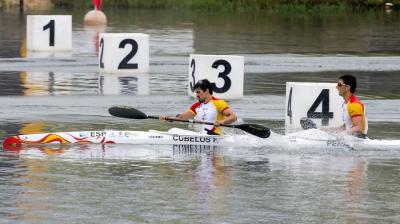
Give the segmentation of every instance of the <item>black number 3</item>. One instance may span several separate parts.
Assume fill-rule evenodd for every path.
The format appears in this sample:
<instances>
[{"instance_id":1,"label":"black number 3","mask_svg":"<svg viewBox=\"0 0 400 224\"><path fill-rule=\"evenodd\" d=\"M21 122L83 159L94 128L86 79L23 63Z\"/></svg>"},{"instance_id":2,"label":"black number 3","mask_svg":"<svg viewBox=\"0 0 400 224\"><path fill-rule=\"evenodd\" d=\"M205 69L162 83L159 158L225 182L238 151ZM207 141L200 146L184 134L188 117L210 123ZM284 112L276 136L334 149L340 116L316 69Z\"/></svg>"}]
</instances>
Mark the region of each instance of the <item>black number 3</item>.
<instances>
[{"instance_id":1,"label":"black number 3","mask_svg":"<svg viewBox=\"0 0 400 224\"><path fill-rule=\"evenodd\" d=\"M192 73L192 82L190 82L190 87L192 92L194 92L194 86L196 82L195 79L195 70L196 66L195 61L193 58L191 61L190 67L193 68Z\"/></svg>"},{"instance_id":2,"label":"black number 3","mask_svg":"<svg viewBox=\"0 0 400 224\"><path fill-rule=\"evenodd\" d=\"M231 67L230 63L225 60L221 60L223 59L215 61L212 65L212 67L217 69L220 66L224 66L224 71L219 73L218 78L222 78L224 81L224 85L221 87L217 87L215 83L211 83L212 85L213 91L217 93L224 93L228 91L230 89L231 85L231 79L227 76L229 75L231 71Z\"/></svg>"}]
</instances>

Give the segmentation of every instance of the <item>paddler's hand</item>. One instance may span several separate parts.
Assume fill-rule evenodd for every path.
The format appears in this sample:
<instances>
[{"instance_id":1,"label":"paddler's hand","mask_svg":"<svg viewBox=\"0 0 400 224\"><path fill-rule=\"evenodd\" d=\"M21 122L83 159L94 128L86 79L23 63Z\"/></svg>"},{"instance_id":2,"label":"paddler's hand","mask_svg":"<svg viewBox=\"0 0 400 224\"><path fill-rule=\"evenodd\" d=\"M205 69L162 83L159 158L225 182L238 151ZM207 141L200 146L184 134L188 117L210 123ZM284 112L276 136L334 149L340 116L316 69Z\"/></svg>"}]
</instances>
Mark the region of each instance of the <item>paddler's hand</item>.
<instances>
[{"instance_id":1,"label":"paddler's hand","mask_svg":"<svg viewBox=\"0 0 400 224\"><path fill-rule=\"evenodd\" d=\"M159 118L159 120L165 122L166 121L166 117L168 116L164 115L160 115Z\"/></svg>"},{"instance_id":2,"label":"paddler's hand","mask_svg":"<svg viewBox=\"0 0 400 224\"><path fill-rule=\"evenodd\" d=\"M214 126L217 127L218 127L224 123L222 121L218 121L218 120L214 122Z\"/></svg>"}]
</instances>

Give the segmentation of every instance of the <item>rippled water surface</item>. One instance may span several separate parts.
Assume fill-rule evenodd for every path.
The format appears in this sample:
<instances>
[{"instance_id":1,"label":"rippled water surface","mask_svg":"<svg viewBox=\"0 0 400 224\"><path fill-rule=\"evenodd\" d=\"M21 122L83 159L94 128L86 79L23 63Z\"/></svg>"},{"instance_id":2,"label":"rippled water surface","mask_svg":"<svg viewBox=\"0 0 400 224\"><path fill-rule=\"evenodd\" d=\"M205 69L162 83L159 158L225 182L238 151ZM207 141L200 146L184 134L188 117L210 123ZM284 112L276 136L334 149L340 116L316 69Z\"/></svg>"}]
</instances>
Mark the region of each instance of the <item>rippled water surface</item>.
<instances>
[{"instance_id":1,"label":"rippled water surface","mask_svg":"<svg viewBox=\"0 0 400 224\"><path fill-rule=\"evenodd\" d=\"M358 94L367 106L371 139L400 139L400 77L400 34L398 13L370 12L313 14L243 13L217 13L137 10L133 11L106 11L109 23L106 28L95 29L82 26L84 11L69 11L32 12L32 14L73 14L73 51L69 53L33 54L25 50L25 16L14 12L0 12L0 140L10 135L49 132L114 129L125 130L167 130L172 127L189 128L186 124L162 123L156 120L132 120L113 118L106 110L113 105L129 105L154 115L162 113L176 114L186 109L194 101L187 96L188 72L188 55L192 53L244 55L245 60L244 99L228 101L242 121L262 124L271 128L275 134L284 134L285 86L287 81L304 82L335 82L340 74L347 73L357 76L359 83ZM266 146L258 144L244 146L204 147L140 145L102 145L30 146L14 151L0 151L0 221L6 223L162 223L395 223L399 221L400 181L400 149L375 148L364 150L317 148L288 148L277 137ZM150 34L150 73L143 75L121 75L99 74L97 64L98 34L104 32L141 32Z\"/></svg>"}]
</instances>

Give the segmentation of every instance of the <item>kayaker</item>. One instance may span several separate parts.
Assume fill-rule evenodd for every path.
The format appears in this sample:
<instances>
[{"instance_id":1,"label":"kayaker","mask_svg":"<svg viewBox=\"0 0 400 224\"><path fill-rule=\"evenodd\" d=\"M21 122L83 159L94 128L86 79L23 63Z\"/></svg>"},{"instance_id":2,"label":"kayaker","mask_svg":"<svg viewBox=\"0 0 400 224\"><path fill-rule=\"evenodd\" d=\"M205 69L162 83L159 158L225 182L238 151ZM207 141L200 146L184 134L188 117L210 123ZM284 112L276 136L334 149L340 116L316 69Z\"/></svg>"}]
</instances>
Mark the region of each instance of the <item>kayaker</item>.
<instances>
[{"instance_id":1,"label":"kayaker","mask_svg":"<svg viewBox=\"0 0 400 224\"><path fill-rule=\"evenodd\" d=\"M339 95L343 97L344 101L342 105L342 118L344 125L340 127L341 130L345 130L347 134L354 135L358 137L365 138L367 134L368 128L368 122L367 122L365 106L355 95L355 91L357 87L357 82L355 77L351 75L342 75L339 79L336 87L338 91Z\"/></svg>"},{"instance_id":2,"label":"kayaker","mask_svg":"<svg viewBox=\"0 0 400 224\"><path fill-rule=\"evenodd\" d=\"M204 130L209 134L221 134L221 129L218 127L222 124L230 124L236 121L237 117L236 115L229 106L226 101L217 98L213 96L212 86L209 80L204 79L199 81L195 84L194 89L198 102L194 103L189 109L182 113L175 116L179 119L186 119L184 120L193 119L208 122L214 123L214 126L210 125L204 125ZM165 120L166 116L161 114L160 120Z\"/></svg>"}]
</instances>

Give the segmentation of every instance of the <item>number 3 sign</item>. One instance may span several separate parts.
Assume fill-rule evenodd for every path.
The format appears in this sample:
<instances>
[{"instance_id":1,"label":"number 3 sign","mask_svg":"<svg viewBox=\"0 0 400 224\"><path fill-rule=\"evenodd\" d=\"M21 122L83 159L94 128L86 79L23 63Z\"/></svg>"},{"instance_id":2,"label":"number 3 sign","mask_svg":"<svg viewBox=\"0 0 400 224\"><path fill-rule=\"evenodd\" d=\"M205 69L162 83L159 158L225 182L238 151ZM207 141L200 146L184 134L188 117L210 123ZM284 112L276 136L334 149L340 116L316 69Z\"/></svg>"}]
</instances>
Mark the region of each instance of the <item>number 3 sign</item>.
<instances>
[{"instance_id":1,"label":"number 3 sign","mask_svg":"<svg viewBox=\"0 0 400 224\"><path fill-rule=\"evenodd\" d=\"M108 73L149 73L149 37L147 34L137 33L103 33L100 35L99 48L99 68L101 72Z\"/></svg>"},{"instance_id":2,"label":"number 3 sign","mask_svg":"<svg viewBox=\"0 0 400 224\"><path fill-rule=\"evenodd\" d=\"M286 133L289 133L297 131L301 129L300 120L302 118L308 118L314 121L318 127L338 127L343 124L341 108L342 108L343 98L339 96L336 88L336 84L328 83L306 83L286 82L286 99L285 122Z\"/></svg>"},{"instance_id":3,"label":"number 3 sign","mask_svg":"<svg viewBox=\"0 0 400 224\"><path fill-rule=\"evenodd\" d=\"M238 99L243 97L244 71L244 56L218 55L207 55L191 54L189 60L188 89L188 95L195 97L194 86L198 80L204 79L208 79L211 83L213 87L214 96L226 99Z\"/></svg>"}]
</instances>

